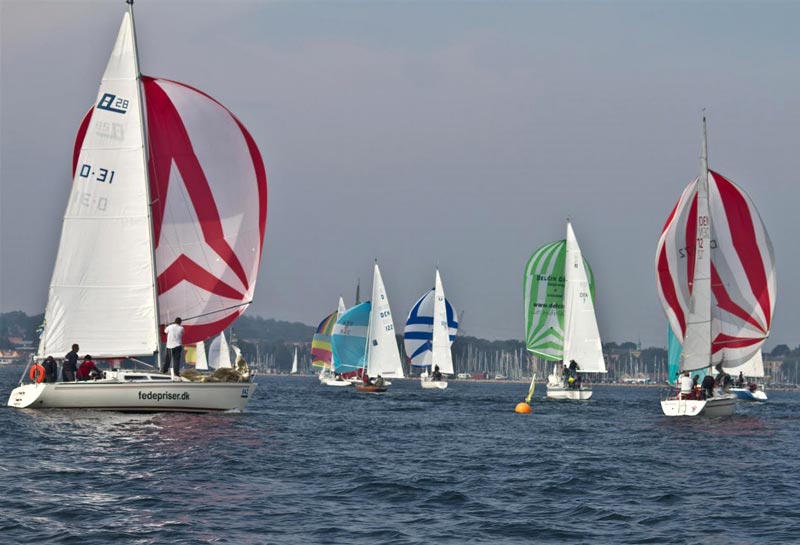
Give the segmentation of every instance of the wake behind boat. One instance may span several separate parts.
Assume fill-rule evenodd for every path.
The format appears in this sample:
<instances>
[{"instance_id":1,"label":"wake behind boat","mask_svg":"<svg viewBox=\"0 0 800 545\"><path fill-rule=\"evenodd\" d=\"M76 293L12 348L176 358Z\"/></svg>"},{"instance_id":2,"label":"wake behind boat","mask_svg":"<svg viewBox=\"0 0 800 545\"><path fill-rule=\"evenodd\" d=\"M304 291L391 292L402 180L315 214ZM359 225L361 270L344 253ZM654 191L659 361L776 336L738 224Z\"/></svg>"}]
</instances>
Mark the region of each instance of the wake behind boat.
<instances>
[{"instance_id":1,"label":"wake behind boat","mask_svg":"<svg viewBox=\"0 0 800 545\"><path fill-rule=\"evenodd\" d=\"M703 369L710 375L715 367L721 371L717 378L724 376L722 369L738 369L754 357L769 334L774 307L776 288L773 250L767 231L752 201L737 185L708 168L706 121L704 117L700 175L687 186L668 218L659 240L656 257L656 281L661 302L675 336L682 345L680 371L687 372ZM719 390L713 394L713 382L704 392L704 399L699 399L687 384L678 395L671 395L661 401L662 412L668 416L723 416L734 414L736 395Z\"/></svg>"},{"instance_id":2,"label":"wake behind boat","mask_svg":"<svg viewBox=\"0 0 800 545\"><path fill-rule=\"evenodd\" d=\"M95 104L83 120L74 147L72 188L64 218L36 362L66 354L76 341L102 361L153 357L161 363L160 326L182 316L185 323L182 343L188 346L215 336L232 323L252 301L266 228L267 182L262 158L249 132L225 107L201 91L177 82L140 75L132 3L128 4ZM114 369L106 370L100 379L77 382L45 382L35 367L29 377L27 368L18 387L13 390L7 404L17 408L86 408L131 411L222 411L243 409L257 387L248 372L231 378L236 382L191 381L171 374Z\"/></svg>"}]
</instances>

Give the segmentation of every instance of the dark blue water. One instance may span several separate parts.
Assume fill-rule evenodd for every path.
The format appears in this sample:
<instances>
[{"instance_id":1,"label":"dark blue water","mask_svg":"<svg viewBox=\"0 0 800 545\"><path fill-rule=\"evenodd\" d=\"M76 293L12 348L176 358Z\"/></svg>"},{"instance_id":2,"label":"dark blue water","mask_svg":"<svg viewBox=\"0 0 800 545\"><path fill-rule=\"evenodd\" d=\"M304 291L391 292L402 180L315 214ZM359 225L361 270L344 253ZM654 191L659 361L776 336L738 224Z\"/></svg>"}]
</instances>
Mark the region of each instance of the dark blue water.
<instances>
[{"instance_id":1,"label":"dark blue water","mask_svg":"<svg viewBox=\"0 0 800 545\"><path fill-rule=\"evenodd\" d=\"M740 404L736 417L713 419L668 419L660 415L657 388L596 387L593 401L581 404L543 400L538 386L531 416L514 414L514 405L526 395L528 385L456 382L446 392L422 391L416 381L397 381L383 397L320 386L315 378L264 377L246 413L218 415L133 415L79 411L21 411L3 407L0 431L0 543L71 544L355 544L684 543L723 544L800 542L800 479L800 394L772 391L767 405ZM4 401L22 369L0 367L0 389Z\"/></svg>"}]
</instances>

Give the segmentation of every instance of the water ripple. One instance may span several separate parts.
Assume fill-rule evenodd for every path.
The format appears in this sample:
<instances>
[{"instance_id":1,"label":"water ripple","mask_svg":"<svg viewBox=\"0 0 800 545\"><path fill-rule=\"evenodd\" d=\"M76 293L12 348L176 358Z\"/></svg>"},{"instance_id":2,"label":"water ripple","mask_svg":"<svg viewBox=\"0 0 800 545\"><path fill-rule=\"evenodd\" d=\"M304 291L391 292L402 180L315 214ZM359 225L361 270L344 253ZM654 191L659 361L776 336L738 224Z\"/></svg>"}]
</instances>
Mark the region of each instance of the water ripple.
<instances>
[{"instance_id":1,"label":"water ripple","mask_svg":"<svg viewBox=\"0 0 800 545\"><path fill-rule=\"evenodd\" d=\"M737 417L713 419L666 419L659 414L657 389L597 387L592 402L580 404L534 398L532 415L516 415L512 406L526 395L528 385L456 382L445 392L422 391L416 381L396 381L386 396L364 396L350 389L323 388L314 379L299 377L260 377L261 386L246 413L217 415L130 415L98 412L1 410L5 424L0 432L0 542L64 544L352 544L687 543L792 543L800 533L798 463L800 395L772 391L770 403L741 406ZM1 368L0 381L9 390L18 377Z\"/></svg>"}]
</instances>

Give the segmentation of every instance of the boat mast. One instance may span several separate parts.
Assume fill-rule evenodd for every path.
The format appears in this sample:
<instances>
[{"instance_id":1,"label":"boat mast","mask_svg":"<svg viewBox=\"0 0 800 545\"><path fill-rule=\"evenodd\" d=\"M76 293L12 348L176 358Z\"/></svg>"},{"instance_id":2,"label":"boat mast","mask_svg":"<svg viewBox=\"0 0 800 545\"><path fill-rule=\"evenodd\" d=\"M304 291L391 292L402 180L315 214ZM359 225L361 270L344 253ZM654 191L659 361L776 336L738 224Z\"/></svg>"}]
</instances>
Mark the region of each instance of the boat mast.
<instances>
[{"instance_id":1,"label":"boat mast","mask_svg":"<svg viewBox=\"0 0 800 545\"><path fill-rule=\"evenodd\" d=\"M707 131L705 115L702 119L702 136L701 161L700 186L698 198L703 197L706 201L707 223L705 227L708 236L704 236L700 231L703 227L698 224L698 238L708 242L707 248L705 250L708 254L707 258L710 263L711 256L710 238L711 224L711 212L708 203L709 188L708 183L708 172ZM713 335L712 328L708 327L708 342L709 349L708 353L709 361L709 374L713 376ZM710 299L709 302L709 321L711 320L710 311ZM708 280L710 293L710 274ZM701 221L698 216L698 223Z\"/></svg>"},{"instance_id":2,"label":"boat mast","mask_svg":"<svg viewBox=\"0 0 800 545\"><path fill-rule=\"evenodd\" d=\"M149 142L147 137L146 120L144 113L144 97L141 73L139 65L138 43L136 38L135 23L133 8L134 0L126 0L131 23L133 47L134 51L134 66L137 78L138 110L143 150L142 156L144 164L144 181L149 201L147 208L151 262L155 327L157 335L156 368L161 365L162 357L160 337L160 316L158 300L158 292L153 221L152 208L155 202L153 198L149 176Z\"/></svg>"}]
</instances>

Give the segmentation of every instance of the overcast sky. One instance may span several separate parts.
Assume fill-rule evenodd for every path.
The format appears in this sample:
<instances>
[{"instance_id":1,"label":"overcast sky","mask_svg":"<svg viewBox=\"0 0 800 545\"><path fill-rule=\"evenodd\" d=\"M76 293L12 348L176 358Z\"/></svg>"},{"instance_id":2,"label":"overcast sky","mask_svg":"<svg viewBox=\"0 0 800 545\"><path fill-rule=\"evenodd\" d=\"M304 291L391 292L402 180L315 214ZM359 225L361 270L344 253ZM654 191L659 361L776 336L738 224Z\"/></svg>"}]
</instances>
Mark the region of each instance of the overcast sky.
<instances>
[{"instance_id":1,"label":"overcast sky","mask_svg":"<svg viewBox=\"0 0 800 545\"><path fill-rule=\"evenodd\" d=\"M464 333L492 339L523 338L522 273L530 253L544 243L564 238L567 215L595 273L598 320L603 341L635 340L664 347L667 324L655 290L654 252L662 225L686 184L698 174L702 109L709 118L709 165L744 188L755 201L773 241L778 268L778 300L769 346L800 343L800 291L794 286L800 267L797 238L800 224L800 36L800 2L280 2L225 2L136 0L136 17L142 72L194 85L224 103L248 127L264 155L269 185L269 212L265 248L254 302L247 314L315 324L335 307L339 294L351 306L358 277L368 298L373 258L378 258L398 330L414 300L431 287L438 262L448 298L464 316ZM43 312L69 189L72 145L79 122L93 101L125 8L124 1L50 2L1 0L0 6L0 180L0 311Z\"/></svg>"}]
</instances>

